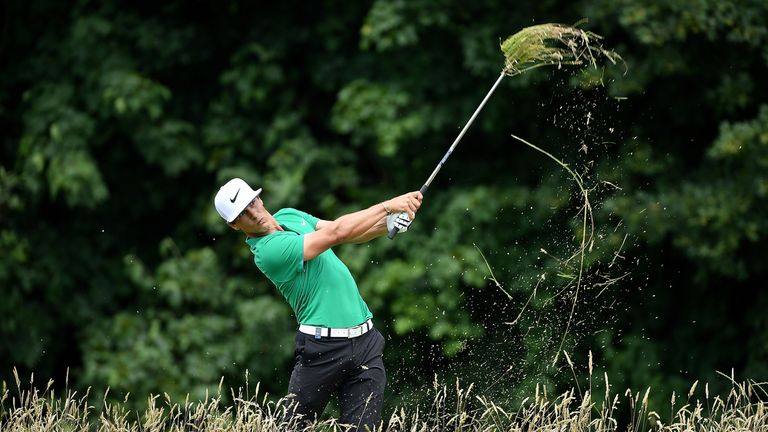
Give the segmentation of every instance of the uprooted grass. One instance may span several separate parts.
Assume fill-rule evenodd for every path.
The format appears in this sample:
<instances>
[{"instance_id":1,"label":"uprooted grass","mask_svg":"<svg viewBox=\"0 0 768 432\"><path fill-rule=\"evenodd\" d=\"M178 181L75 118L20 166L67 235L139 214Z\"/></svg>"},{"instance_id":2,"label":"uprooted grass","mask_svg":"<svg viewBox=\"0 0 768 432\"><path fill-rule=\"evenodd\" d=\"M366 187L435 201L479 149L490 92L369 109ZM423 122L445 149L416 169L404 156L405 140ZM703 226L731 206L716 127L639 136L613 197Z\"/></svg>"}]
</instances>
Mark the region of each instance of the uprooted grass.
<instances>
[{"instance_id":1,"label":"uprooted grass","mask_svg":"<svg viewBox=\"0 0 768 432\"><path fill-rule=\"evenodd\" d=\"M703 400L693 398L697 384L693 384L684 402L672 396L671 405L657 410L668 414L659 414L648 406L649 389L635 393L629 390L622 395L610 393L606 375L605 395L594 401L591 389L583 393L577 388L552 397L544 386L537 386L534 395L524 400L515 408L503 407L483 396L473 394L473 387L449 386L433 383L434 403L427 409L398 408L388 416L378 430L423 432L436 431L655 431L768 431L767 395L764 383L733 381L732 390L723 398L709 395L708 386ZM128 411L122 403L106 402L98 411L89 403L90 395L67 391L63 397L54 394L51 381L42 392L31 386L25 389L16 376L17 393L13 395L3 386L0 402L0 431L89 431L119 432L138 431L274 431L294 430L294 425L281 422L284 411L283 401L274 402L257 390L253 396L244 397L242 389L231 393L233 404L224 407L220 386L218 395L201 401L172 402L169 397L149 396L147 409L140 413ZM331 419L300 429L304 431L343 431L349 429Z\"/></svg>"},{"instance_id":2,"label":"uprooted grass","mask_svg":"<svg viewBox=\"0 0 768 432\"><path fill-rule=\"evenodd\" d=\"M598 58L604 58L614 64L624 60L614 51L604 48L600 41L602 37L594 33L578 28L578 24L574 26L552 23L548 23L526 27L503 41L500 47L505 57L505 66L502 73L513 77L528 70L543 66L582 65L597 66Z\"/></svg>"}]
</instances>

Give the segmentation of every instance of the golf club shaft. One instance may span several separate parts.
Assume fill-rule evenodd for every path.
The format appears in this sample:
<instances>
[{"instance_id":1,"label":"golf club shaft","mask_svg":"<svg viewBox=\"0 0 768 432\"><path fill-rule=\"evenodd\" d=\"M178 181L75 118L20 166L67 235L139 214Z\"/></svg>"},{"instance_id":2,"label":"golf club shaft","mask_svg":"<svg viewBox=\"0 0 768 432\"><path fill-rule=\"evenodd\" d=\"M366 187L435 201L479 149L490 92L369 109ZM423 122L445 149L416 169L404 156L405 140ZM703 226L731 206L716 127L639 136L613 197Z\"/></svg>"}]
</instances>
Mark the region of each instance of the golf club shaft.
<instances>
[{"instance_id":1,"label":"golf club shaft","mask_svg":"<svg viewBox=\"0 0 768 432\"><path fill-rule=\"evenodd\" d=\"M430 176L420 190L421 194L425 194L431 183L437 175L448 158L451 154L486 103L501 82L505 74L502 72L494 84L463 128ZM395 226L388 233L388 239L393 239L399 231Z\"/></svg>"}]
</instances>

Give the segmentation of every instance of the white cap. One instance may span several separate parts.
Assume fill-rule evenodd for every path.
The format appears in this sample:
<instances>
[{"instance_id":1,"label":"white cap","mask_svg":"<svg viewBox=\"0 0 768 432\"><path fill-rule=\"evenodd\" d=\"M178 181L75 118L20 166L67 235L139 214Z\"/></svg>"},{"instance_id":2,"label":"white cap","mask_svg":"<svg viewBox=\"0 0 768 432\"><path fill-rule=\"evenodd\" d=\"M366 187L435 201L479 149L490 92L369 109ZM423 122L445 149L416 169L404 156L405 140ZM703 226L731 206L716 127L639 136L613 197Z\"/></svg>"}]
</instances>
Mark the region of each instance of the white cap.
<instances>
[{"instance_id":1,"label":"white cap","mask_svg":"<svg viewBox=\"0 0 768 432\"><path fill-rule=\"evenodd\" d=\"M262 187L254 191L245 181L239 178L233 178L221 187L216 195L214 200L216 209L222 218L224 218L228 223L233 221L250 203L256 197L262 192Z\"/></svg>"}]
</instances>

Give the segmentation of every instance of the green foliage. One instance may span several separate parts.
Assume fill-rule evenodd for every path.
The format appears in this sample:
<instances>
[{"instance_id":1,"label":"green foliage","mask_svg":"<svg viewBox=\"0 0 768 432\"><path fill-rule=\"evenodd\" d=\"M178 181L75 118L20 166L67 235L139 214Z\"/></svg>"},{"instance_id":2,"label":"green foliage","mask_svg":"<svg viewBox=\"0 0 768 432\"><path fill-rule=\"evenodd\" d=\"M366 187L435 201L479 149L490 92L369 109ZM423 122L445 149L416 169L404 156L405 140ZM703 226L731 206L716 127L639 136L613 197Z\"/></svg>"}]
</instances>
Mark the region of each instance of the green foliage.
<instances>
[{"instance_id":1,"label":"green foliage","mask_svg":"<svg viewBox=\"0 0 768 432\"><path fill-rule=\"evenodd\" d=\"M101 94L104 108L112 112L118 117L130 117L145 118L149 120L156 120L162 116L164 103L170 98L171 94L169 90L163 86L134 72L119 70L113 70L102 77L100 85L102 89Z\"/></svg>"},{"instance_id":2,"label":"green foliage","mask_svg":"<svg viewBox=\"0 0 768 432\"><path fill-rule=\"evenodd\" d=\"M352 82L343 88L339 93L332 117L332 124L338 132L351 135L351 144L359 146L374 140L378 144L377 149L382 156L391 157L395 155L399 149L401 142L406 141L423 133L424 127L422 119L425 114L408 107L413 103L407 93L391 87L358 80Z\"/></svg>"},{"instance_id":3,"label":"green foliage","mask_svg":"<svg viewBox=\"0 0 768 432\"><path fill-rule=\"evenodd\" d=\"M504 37L543 21L573 23L582 19L626 60L627 68L605 64L579 72L550 68L506 79L432 186L412 230L396 239L338 247L388 340L386 356L393 395L417 401L426 375L471 376L506 402L516 400L537 382L569 385L569 372L552 363L561 339L572 358L584 358L589 347L621 384L638 388L651 384L681 393L684 384L731 368L759 379L767 370L765 263L768 121L764 72L768 59L768 5L758 0L685 2L580 0L575 2L378 1L337 5L314 2L216 5L171 1L158 8L118 1L61 3L39 0L11 4L0 72L0 249L0 377L8 377L11 367L61 379L70 367L73 387L136 393L161 392L200 397L224 380L239 384L246 369L274 395L282 395L290 371L294 320L284 300L254 266L247 245L220 220L211 203L218 185L236 175L264 188L263 197L269 210L292 205L328 220L421 186L503 66L497 47ZM578 188L562 167L510 138L513 133L549 150L583 178L594 208L594 225L577 302L575 287L584 203ZM570 314L574 326L563 335Z\"/></svg>"},{"instance_id":4,"label":"green foliage","mask_svg":"<svg viewBox=\"0 0 768 432\"><path fill-rule=\"evenodd\" d=\"M74 90L73 86L58 84L48 85L44 84L24 94L25 101L28 105L24 118L25 131L20 139L18 152L23 162L23 170L26 187L34 192L42 188L41 182L45 179L51 196L56 197L62 196L69 206L75 207L79 206L92 207L103 201L108 193L95 162L88 149L94 134L95 125L92 118L74 107Z\"/></svg>"},{"instance_id":5,"label":"green foliage","mask_svg":"<svg viewBox=\"0 0 768 432\"><path fill-rule=\"evenodd\" d=\"M292 352L290 341L293 333L288 307L273 296L254 291L245 279L225 277L213 249L207 248L190 250L182 255L174 241L167 239L160 244L161 254L166 259L151 273L140 260L133 256L125 256L125 269L127 278L139 297L145 299L141 310L123 311L87 329L83 345L84 359L83 381L103 383L119 394L142 392L147 394L164 392L182 398L188 393L192 398L200 399L217 388L220 378L237 380L246 369L259 378L268 391L280 392L285 378L274 372L287 363ZM242 341L243 335L249 335L247 344Z\"/></svg>"},{"instance_id":6,"label":"green foliage","mask_svg":"<svg viewBox=\"0 0 768 432\"><path fill-rule=\"evenodd\" d=\"M437 26L444 26L450 22L450 17L447 11L448 2L440 1L426 1L422 0L412 1L399 0L391 1L378 0L374 2L360 30L361 38L360 48L365 49L373 47L380 52L416 44L419 40L419 34L426 28Z\"/></svg>"}]
</instances>

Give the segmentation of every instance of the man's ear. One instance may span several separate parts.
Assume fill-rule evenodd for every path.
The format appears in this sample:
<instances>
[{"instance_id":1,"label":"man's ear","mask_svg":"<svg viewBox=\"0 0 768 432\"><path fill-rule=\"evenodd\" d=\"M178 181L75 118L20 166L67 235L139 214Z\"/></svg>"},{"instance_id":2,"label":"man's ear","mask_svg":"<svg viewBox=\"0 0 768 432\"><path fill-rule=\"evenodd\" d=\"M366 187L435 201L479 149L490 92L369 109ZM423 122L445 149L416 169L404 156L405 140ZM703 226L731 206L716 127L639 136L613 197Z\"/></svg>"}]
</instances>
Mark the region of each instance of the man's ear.
<instances>
[{"instance_id":1,"label":"man's ear","mask_svg":"<svg viewBox=\"0 0 768 432\"><path fill-rule=\"evenodd\" d=\"M236 227L234 223L228 222L227 221L227 225L231 228L236 231L238 231L240 230Z\"/></svg>"}]
</instances>

